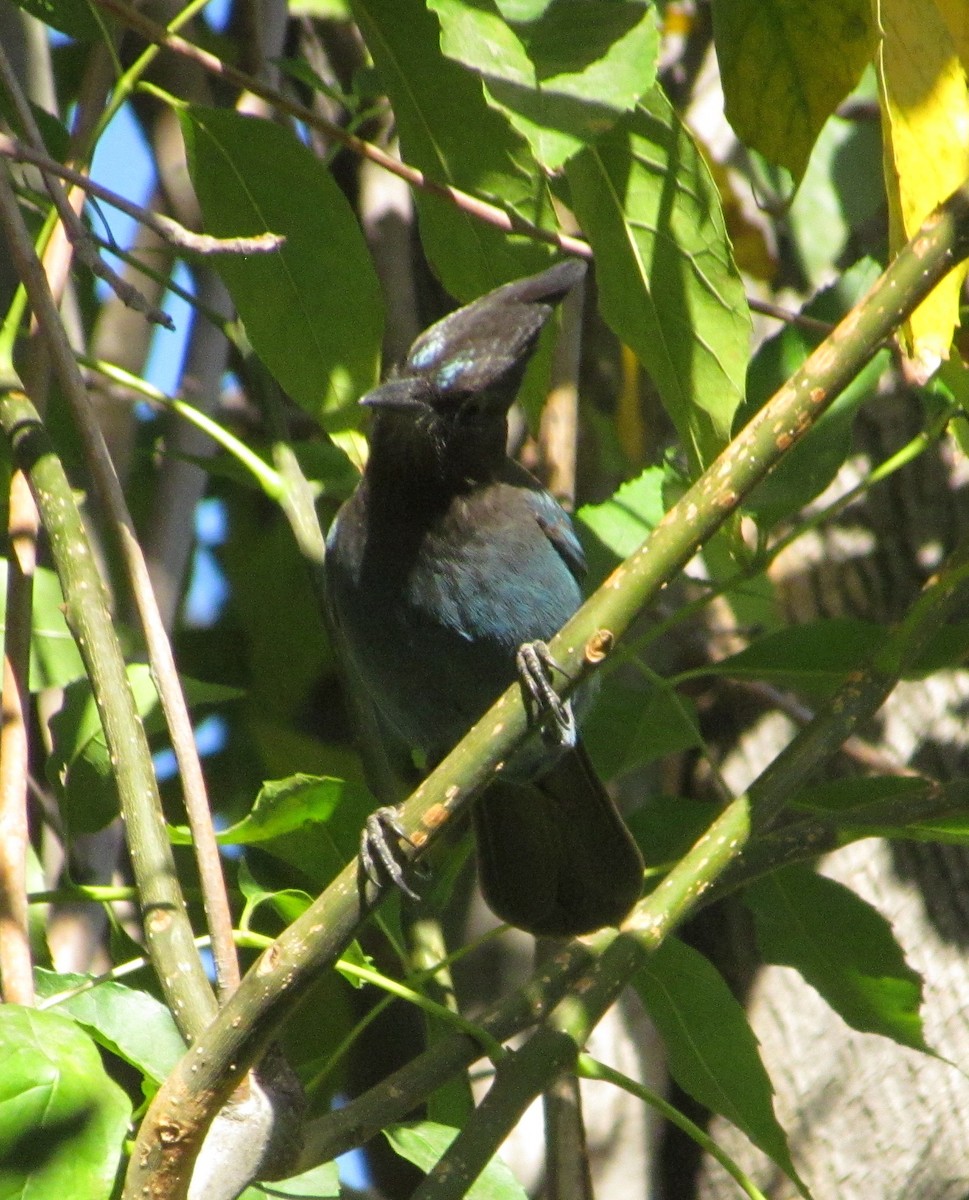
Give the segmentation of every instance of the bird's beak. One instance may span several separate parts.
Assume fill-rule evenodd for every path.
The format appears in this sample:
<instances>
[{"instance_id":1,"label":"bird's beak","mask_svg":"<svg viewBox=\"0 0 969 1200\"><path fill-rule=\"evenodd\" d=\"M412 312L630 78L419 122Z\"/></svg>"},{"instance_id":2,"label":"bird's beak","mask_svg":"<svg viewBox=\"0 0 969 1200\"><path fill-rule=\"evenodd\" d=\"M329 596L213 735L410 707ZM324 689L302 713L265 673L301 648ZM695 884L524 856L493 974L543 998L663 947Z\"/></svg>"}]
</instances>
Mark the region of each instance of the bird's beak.
<instances>
[{"instance_id":1,"label":"bird's beak","mask_svg":"<svg viewBox=\"0 0 969 1200\"><path fill-rule=\"evenodd\" d=\"M367 393L359 400L359 404L366 407L404 410L424 407L425 402L415 390L414 380L405 378L387 380Z\"/></svg>"}]
</instances>

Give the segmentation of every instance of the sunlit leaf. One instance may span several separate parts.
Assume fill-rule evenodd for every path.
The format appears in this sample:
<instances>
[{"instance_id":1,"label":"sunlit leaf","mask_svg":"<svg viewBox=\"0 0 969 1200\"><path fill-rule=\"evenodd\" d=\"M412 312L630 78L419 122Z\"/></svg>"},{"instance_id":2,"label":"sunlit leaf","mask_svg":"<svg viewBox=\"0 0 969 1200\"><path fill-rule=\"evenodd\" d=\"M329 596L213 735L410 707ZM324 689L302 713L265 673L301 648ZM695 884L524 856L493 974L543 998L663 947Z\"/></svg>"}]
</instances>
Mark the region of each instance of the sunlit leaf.
<instances>
[{"instance_id":1,"label":"sunlit leaf","mask_svg":"<svg viewBox=\"0 0 969 1200\"><path fill-rule=\"evenodd\" d=\"M749 350L750 322L743 286L732 259L716 188L697 148L660 89L655 87L633 113L623 117L606 136L568 162L566 173L576 214L595 250L601 312L616 334L633 349L654 381L695 468L710 463L729 438L732 417L742 398Z\"/></svg>"},{"instance_id":2,"label":"sunlit leaf","mask_svg":"<svg viewBox=\"0 0 969 1200\"><path fill-rule=\"evenodd\" d=\"M225 237L273 232L287 241L273 254L219 255L212 262L228 287L254 350L293 399L330 429L361 423L355 401L376 381L382 332L383 305L375 271L361 231L348 202L326 166L283 125L231 111L192 105L179 111L193 182L203 213L207 233Z\"/></svg>"},{"instance_id":3,"label":"sunlit leaf","mask_svg":"<svg viewBox=\"0 0 969 1200\"><path fill-rule=\"evenodd\" d=\"M351 0L354 15L393 108L404 160L422 170L435 184L450 185L492 201L533 224L555 226L546 180L523 139L486 101L480 80L441 53L439 21L419 0ZM551 250L531 240L507 234L438 197L419 189L414 195L419 214L423 248L447 290L463 303L498 285L549 265Z\"/></svg>"},{"instance_id":4,"label":"sunlit leaf","mask_svg":"<svg viewBox=\"0 0 969 1200\"><path fill-rule=\"evenodd\" d=\"M106 980L71 995L90 981L88 976L70 973L57 973L37 968L34 973L37 996L46 1000L59 996L65 997L47 1010L68 1015L88 1031L100 1044L133 1066L156 1084L161 1084L187 1049L169 1010L153 996L115 980Z\"/></svg>"},{"instance_id":5,"label":"sunlit leaf","mask_svg":"<svg viewBox=\"0 0 969 1200\"><path fill-rule=\"evenodd\" d=\"M49 687L61 687L85 675L85 669L75 642L64 616L64 600L56 574L47 568L39 567L35 570L33 587L30 677L30 691L36 692ZM5 635L6 627L5 608L8 564L6 560L0 560L0 626Z\"/></svg>"},{"instance_id":6,"label":"sunlit leaf","mask_svg":"<svg viewBox=\"0 0 969 1200\"><path fill-rule=\"evenodd\" d=\"M0 1196L13 1198L82 1197L86 1200L105 1200L112 1195L131 1107L122 1089L107 1076L94 1043L75 1021L59 1014L7 1004L0 1006L0 1144Z\"/></svg>"},{"instance_id":7,"label":"sunlit leaf","mask_svg":"<svg viewBox=\"0 0 969 1200\"><path fill-rule=\"evenodd\" d=\"M289 1197L305 1197L309 1200L329 1200L343 1195L340 1183L338 1165L332 1162L319 1165L299 1175L276 1181L265 1187L251 1186L242 1193L240 1200L285 1200Z\"/></svg>"},{"instance_id":8,"label":"sunlit leaf","mask_svg":"<svg viewBox=\"0 0 969 1200\"><path fill-rule=\"evenodd\" d=\"M653 9L639 0L556 0L531 16L509 25L498 4L460 0L430 0L430 6L439 16L442 29L441 47L445 54L479 73L491 100L527 140L537 160L550 170L559 169L565 161L606 129L654 84L658 34Z\"/></svg>"},{"instance_id":9,"label":"sunlit leaf","mask_svg":"<svg viewBox=\"0 0 969 1200\"><path fill-rule=\"evenodd\" d=\"M430 1121L418 1121L394 1126L383 1131L396 1153L425 1172L429 1172L443 1155L457 1134L459 1130ZM495 1158L463 1194L466 1200L525 1200L526 1192L499 1158Z\"/></svg>"}]
</instances>

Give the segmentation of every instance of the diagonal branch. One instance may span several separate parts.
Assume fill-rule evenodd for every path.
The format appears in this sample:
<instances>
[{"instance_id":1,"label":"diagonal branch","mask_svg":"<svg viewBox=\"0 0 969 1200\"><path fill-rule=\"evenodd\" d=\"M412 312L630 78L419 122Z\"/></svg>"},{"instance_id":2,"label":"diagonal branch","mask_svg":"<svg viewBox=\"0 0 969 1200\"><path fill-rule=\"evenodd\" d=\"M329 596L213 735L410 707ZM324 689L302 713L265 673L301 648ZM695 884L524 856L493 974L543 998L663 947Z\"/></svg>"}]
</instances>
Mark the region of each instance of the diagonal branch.
<instances>
[{"instance_id":1,"label":"diagonal branch","mask_svg":"<svg viewBox=\"0 0 969 1200\"><path fill-rule=\"evenodd\" d=\"M43 152L26 145L7 135L0 133L0 156L19 162L31 164L70 183L119 210L149 228L170 245L178 249L201 255L220 253L250 254L271 252L279 248L285 239L281 236L269 232L252 237L219 238L210 235L195 233L173 219L137 204L92 179L86 174L56 161Z\"/></svg>"}]
</instances>

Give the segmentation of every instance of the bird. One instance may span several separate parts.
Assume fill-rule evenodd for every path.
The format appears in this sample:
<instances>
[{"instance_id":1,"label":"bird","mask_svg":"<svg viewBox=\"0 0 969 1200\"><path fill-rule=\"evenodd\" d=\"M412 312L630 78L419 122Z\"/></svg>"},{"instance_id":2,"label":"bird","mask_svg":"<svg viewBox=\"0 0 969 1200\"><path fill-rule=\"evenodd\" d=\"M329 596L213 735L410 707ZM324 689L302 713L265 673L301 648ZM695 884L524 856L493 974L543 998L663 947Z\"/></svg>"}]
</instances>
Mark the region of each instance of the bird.
<instances>
[{"instance_id":1,"label":"bird","mask_svg":"<svg viewBox=\"0 0 969 1200\"><path fill-rule=\"evenodd\" d=\"M324 570L325 603L334 645L356 689L362 692L387 743L417 751L433 767L523 672L559 734L532 737L474 803L472 817L481 889L490 909L503 921L541 937L573 937L622 922L642 892L643 860L635 841L597 773L573 724L570 702L559 702L547 679L547 642L581 605L585 556L570 518L548 491L506 452L508 415L543 326L586 272L582 261L568 258L537 274L497 288L432 325L415 340L401 368L358 401L373 414L366 467L356 489L340 508L327 536ZM377 823L371 822L363 844L374 838L379 858L395 873Z\"/></svg>"}]
</instances>

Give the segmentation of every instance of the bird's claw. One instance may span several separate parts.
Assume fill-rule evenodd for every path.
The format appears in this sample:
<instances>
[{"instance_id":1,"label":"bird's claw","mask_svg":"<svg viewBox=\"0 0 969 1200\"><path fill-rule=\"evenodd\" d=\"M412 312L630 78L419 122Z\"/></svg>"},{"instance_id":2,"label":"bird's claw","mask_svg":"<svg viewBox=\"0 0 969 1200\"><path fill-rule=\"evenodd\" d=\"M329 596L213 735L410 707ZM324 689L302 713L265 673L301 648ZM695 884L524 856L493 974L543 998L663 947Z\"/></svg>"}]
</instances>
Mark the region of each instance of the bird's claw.
<instances>
[{"instance_id":1,"label":"bird's claw","mask_svg":"<svg viewBox=\"0 0 969 1200\"><path fill-rule=\"evenodd\" d=\"M403 871L388 840L388 831L409 845L413 843L401 824L397 810L392 807L380 807L368 816L361 836L360 859L366 877L378 887L382 881L380 868L397 888L412 901L419 901L420 897L406 882Z\"/></svg>"},{"instance_id":2,"label":"bird's claw","mask_svg":"<svg viewBox=\"0 0 969 1200\"><path fill-rule=\"evenodd\" d=\"M526 696L526 702L530 701L542 725L543 735L567 748L576 746L577 736L576 725L571 703L558 695L551 683L551 676L553 669L566 674L562 667L554 660L546 644L540 640L519 646L516 658L519 677Z\"/></svg>"}]
</instances>

